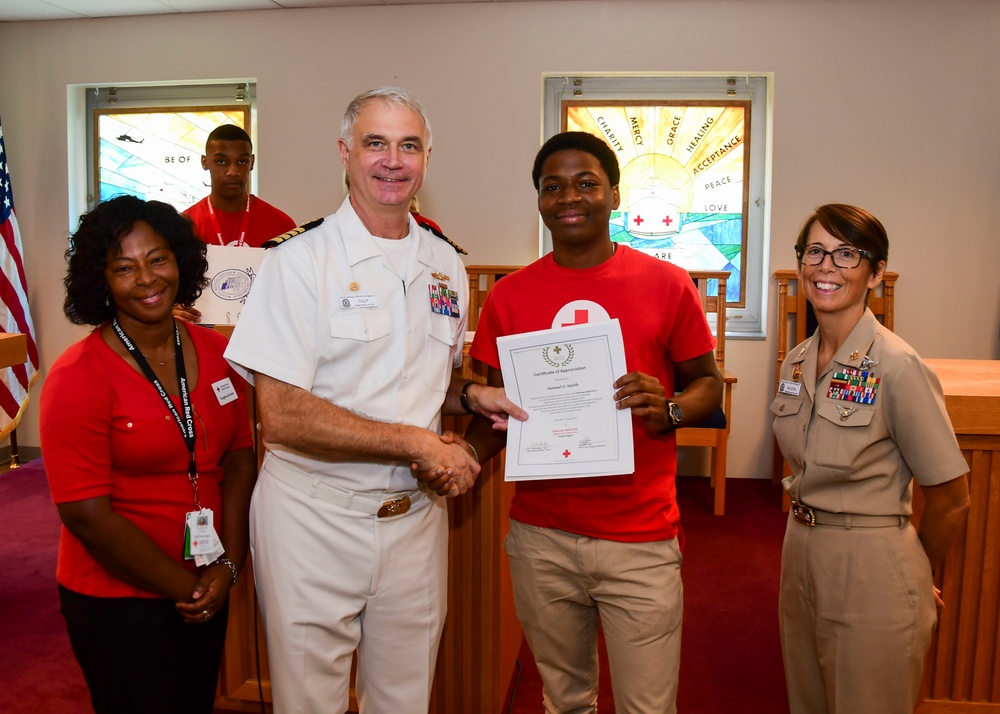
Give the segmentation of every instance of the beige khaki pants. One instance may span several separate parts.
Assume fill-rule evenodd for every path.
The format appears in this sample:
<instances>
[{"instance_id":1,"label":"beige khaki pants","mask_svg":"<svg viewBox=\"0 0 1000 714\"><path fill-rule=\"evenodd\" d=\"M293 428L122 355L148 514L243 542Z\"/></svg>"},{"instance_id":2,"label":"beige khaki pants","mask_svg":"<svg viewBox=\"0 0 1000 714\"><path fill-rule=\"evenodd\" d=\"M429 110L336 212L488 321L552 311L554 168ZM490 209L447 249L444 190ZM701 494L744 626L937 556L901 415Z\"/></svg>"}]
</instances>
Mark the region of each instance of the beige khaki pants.
<instances>
[{"instance_id":1,"label":"beige khaki pants","mask_svg":"<svg viewBox=\"0 0 1000 714\"><path fill-rule=\"evenodd\" d=\"M510 560L516 610L542 679L545 711L549 714L583 714L596 711L598 686L597 626L603 626L617 714L672 714L676 709L683 603L683 589L680 572L682 558L676 540L639 543L625 543L581 536L557 530L540 528L513 521L504 545Z\"/></svg>"},{"instance_id":2,"label":"beige khaki pants","mask_svg":"<svg viewBox=\"0 0 1000 714\"><path fill-rule=\"evenodd\" d=\"M783 547L779 607L779 623L791 714L911 714L918 699L924 657L929 647L936 618L931 568L913 527L846 528L831 526L809 527L789 518Z\"/></svg>"}]
</instances>

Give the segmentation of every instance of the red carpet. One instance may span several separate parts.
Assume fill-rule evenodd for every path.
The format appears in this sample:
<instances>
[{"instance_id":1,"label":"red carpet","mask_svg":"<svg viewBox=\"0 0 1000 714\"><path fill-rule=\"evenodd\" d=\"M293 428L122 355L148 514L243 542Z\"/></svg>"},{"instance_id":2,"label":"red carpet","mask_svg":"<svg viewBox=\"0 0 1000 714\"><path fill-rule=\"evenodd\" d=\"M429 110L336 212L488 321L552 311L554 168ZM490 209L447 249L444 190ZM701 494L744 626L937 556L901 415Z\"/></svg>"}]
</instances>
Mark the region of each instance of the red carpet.
<instances>
[{"instance_id":1,"label":"red carpet","mask_svg":"<svg viewBox=\"0 0 1000 714\"><path fill-rule=\"evenodd\" d=\"M0 710L5 714L82 714L93 711L82 674L71 652L64 622L59 612L55 576L59 521L55 507L51 502L41 460L37 459L0 475L0 630Z\"/></svg>"},{"instance_id":2,"label":"red carpet","mask_svg":"<svg viewBox=\"0 0 1000 714\"><path fill-rule=\"evenodd\" d=\"M681 478L678 482L679 498L686 539L682 569L685 591L685 608L678 701L678 711L684 714L788 714L777 624L777 602L781 544L787 515L780 510L780 491L767 480L727 480L727 515L715 518L711 513L712 495L706 478ZM541 682L527 645L522 642L520 677L508 692L508 714L541 714ZM603 714L615 712L606 658L602 648L600 689L598 709Z\"/></svg>"},{"instance_id":3,"label":"red carpet","mask_svg":"<svg viewBox=\"0 0 1000 714\"><path fill-rule=\"evenodd\" d=\"M683 714L785 714L787 710L776 622L780 546L786 517L780 510L780 492L766 480L732 480L727 483L727 515L720 517L711 516L711 495L706 478L679 479L680 501L686 536L684 555L685 611L678 707ZM71 652L58 606L54 576L59 520L49 496L40 459L0 475L0 680L0 714L81 714L92 711L82 675ZM510 714L541 713L541 685L528 648L523 645L520 657L522 668ZM606 661L602 654L601 714L614 712Z\"/></svg>"}]
</instances>

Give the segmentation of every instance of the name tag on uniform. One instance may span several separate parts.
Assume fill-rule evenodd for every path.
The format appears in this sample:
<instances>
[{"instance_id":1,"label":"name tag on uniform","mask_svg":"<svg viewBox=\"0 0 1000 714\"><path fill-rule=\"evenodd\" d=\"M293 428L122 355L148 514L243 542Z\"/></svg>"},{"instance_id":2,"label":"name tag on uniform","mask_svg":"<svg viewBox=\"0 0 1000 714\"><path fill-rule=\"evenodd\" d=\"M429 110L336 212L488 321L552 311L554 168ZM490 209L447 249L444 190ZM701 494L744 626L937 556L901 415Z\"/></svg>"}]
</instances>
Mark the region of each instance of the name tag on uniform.
<instances>
[{"instance_id":1,"label":"name tag on uniform","mask_svg":"<svg viewBox=\"0 0 1000 714\"><path fill-rule=\"evenodd\" d=\"M343 296L341 299L341 305L342 309L354 308L377 307L377 301L376 296L372 294L373 295L359 295Z\"/></svg>"},{"instance_id":2,"label":"name tag on uniform","mask_svg":"<svg viewBox=\"0 0 1000 714\"><path fill-rule=\"evenodd\" d=\"M802 385L801 383L785 380L780 380L778 392L794 396L799 396Z\"/></svg>"},{"instance_id":3,"label":"name tag on uniform","mask_svg":"<svg viewBox=\"0 0 1000 714\"><path fill-rule=\"evenodd\" d=\"M211 384L220 405L225 405L233 401L237 400L238 396L229 377Z\"/></svg>"}]
</instances>

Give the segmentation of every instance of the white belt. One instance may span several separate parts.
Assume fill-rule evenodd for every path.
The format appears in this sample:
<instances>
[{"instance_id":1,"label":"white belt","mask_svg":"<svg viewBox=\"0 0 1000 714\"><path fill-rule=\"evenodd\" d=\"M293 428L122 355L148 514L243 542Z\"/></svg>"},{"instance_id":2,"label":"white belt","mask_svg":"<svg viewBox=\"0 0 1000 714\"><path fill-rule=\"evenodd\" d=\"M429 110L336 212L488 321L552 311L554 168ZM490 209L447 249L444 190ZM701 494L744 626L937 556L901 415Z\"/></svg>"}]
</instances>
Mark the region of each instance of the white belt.
<instances>
[{"instance_id":1,"label":"white belt","mask_svg":"<svg viewBox=\"0 0 1000 714\"><path fill-rule=\"evenodd\" d=\"M383 518L406 514L413 505L426 498L426 492L419 490L380 495L347 491L326 483L329 478L306 474L271 456L266 465L267 473L286 485L313 498L347 509Z\"/></svg>"}]
</instances>

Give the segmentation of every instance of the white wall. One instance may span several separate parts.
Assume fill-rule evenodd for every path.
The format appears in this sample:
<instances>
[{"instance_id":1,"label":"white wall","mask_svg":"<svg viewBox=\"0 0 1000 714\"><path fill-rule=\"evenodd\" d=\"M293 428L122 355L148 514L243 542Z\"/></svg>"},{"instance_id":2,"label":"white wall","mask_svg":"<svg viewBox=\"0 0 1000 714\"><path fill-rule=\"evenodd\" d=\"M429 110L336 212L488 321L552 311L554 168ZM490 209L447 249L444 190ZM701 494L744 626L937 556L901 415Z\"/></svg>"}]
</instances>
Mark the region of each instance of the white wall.
<instances>
[{"instance_id":1,"label":"white wall","mask_svg":"<svg viewBox=\"0 0 1000 714\"><path fill-rule=\"evenodd\" d=\"M542 72L651 71L769 71L775 73L771 269L793 267L792 243L800 224L815 205L832 201L862 204L886 223L891 239L890 268L902 275L896 289L897 331L927 357L999 358L1000 291L990 214L1000 198L1000 75L1000 3L985 0L618 0L265 11L0 24L0 104L29 276L30 298L44 371L66 346L84 334L61 315L63 255L71 219L67 207L67 84L247 77L258 79L258 192L300 221L329 213L339 204L341 175L335 144L340 114L352 96L372 86L389 83L407 86L425 103L433 122L435 146L422 200L425 211L470 251L470 263L520 264L537 258L537 216L529 172L539 141ZM762 476L769 472L770 430L767 409L773 387L774 338L765 341L729 340L727 368L738 376L728 469L731 477ZM37 445L37 387L18 436L22 444Z\"/></svg>"}]
</instances>

